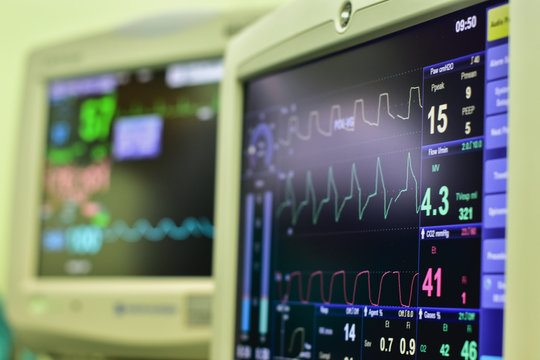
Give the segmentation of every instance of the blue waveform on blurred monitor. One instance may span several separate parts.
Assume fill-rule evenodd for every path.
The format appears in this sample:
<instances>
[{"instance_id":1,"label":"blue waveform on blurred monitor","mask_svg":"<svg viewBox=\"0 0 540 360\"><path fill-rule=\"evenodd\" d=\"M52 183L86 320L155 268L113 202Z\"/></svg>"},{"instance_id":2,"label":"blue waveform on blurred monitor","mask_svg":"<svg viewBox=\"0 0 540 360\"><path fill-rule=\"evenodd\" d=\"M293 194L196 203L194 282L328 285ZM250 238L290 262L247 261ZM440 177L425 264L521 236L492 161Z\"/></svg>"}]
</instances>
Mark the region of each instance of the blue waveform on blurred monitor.
<instances>
[{"instance_id":1,"label":"blue waveform on blurred monitor","mask_svg":"<svg viewBox=\"0 0 540 360\"><path fill-rule=\"evenodd\" d=\"M159 241L167 237L176 240L183 240L189 237L200 237L213 238L213 226L207 218L203 217L197 218L189 217L184 219L181 225L177 225L173 220L166 218L160 220L156 226L152 226L148 220L144 219L137 220L131 228L125 221L119 220L115 221L110 228L104 229L104 236L107 241L113 241L117 239L121 239L130 242L135 242L144 238L151 241Z\"/></svg>"},{"instance_id":2,"label":"blue waveform on blurred monitor","mask_svg":"<svg viewBox=\"0 0 540 360\"><path fill-rule=\"evenodd\" d=\"M70 253L82 255L84 254L89 255L97 254L102 248L104 242L113 242L119 240L123 240L127 242L136 242L144 239L155 242L165 239L167 237L173 240L184 240L190 237L201 238L199 237L213 238L213 226L209 220L205 217L196 218L189 217L184 219L181 225L177 225L171 218L165 218L159 221L155 227L151 225L149 221L145 219L140 219L135 222L133 226L129 226L126 222L119 220L115 221L109 228L102 228L95 225L79 225L68 228L63 233L61 229L46 230L43 236L43 246L45 251L52 252L58 252L64 249Z\"/></svg>"}]
</instances>

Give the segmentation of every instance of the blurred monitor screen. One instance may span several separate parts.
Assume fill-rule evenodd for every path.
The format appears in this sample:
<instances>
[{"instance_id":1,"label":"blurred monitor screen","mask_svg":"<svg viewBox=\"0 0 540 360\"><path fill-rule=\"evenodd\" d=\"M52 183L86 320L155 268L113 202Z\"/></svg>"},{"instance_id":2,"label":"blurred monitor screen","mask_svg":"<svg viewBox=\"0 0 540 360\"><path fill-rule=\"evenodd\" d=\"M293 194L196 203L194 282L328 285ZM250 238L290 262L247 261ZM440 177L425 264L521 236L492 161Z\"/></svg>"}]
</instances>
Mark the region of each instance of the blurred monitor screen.
<instances>
[{"instance_id":1,"label":"blurred monitor screen","mask_svg":"<svg viewBox=\"0 0 540 360\"><path fill-rule=\"evenodd\" d=\"M216 116L218 101L218 83L223 72L220 59L171 64L166 67L116 71L73 78L52 79L48 85L49 118L46 154L44 161L39 262L39 276L211 276Z\"/></svg>"}]
</instances>

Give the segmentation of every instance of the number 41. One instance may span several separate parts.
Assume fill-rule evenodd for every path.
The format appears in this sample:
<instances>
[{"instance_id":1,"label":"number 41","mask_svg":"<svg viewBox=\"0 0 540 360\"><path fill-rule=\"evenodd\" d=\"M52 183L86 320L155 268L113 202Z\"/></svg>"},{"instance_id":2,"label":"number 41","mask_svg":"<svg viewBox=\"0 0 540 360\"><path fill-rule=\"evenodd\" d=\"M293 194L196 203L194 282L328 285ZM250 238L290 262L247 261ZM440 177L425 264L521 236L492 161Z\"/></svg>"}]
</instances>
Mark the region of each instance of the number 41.
<instances>
[{"instance_id":1,"label":"number 41","mask_svg":"<svg viewBox=\"0 0 540 360\"><path fill-rule=\"evenodd\" d=\"M442 268L438 268L433 276L433 268L428 268L425 278L422 284L422 290L427 292L427 296L431 298L434 287L433 284L434 280L436 283L436 297L441 297L441 292L442 286L441 282L442 276Z\"/></svg>"}]
</instances>

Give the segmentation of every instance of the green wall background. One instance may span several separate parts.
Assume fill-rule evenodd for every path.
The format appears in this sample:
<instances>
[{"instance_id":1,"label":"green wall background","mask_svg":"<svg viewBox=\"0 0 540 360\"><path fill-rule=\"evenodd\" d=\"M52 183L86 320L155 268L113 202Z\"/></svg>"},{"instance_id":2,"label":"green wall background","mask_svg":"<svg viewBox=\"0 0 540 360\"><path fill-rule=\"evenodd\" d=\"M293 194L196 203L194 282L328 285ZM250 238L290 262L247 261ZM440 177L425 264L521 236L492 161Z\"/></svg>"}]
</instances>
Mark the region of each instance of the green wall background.
<instances>
[{"instance_id":1,"label":"green wall background","mask_svg":"<svg viewBox=\"0 0 540 360\"><path fill-rule=\"evenodd\" d=\"M22 83L28 54L35 48L104 31L147 16L166 12L205 9L241 9L252 4L271 6L277 5L285 0L128 0L0 0L0 168L0 300L5 293L9 263L9 241L17 241L16 236L10 236L12 190L14 179L16 136L19 126L20 109L24 100Z\"/></svg>"}]
</instances>

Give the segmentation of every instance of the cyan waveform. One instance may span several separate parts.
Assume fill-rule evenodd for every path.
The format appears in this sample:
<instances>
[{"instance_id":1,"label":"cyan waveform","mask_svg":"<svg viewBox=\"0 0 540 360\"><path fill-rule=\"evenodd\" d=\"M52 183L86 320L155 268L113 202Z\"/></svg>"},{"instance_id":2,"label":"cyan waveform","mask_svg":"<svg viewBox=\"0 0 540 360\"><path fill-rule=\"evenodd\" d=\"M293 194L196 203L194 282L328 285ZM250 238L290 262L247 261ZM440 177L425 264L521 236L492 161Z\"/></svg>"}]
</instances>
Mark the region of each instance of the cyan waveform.
<instances>
[{"instance_id":1,"label":"cyan waveform","mask_svg":"<svg viewBox=\"0 0 540 360\"><path fill-rule=\"evenodd\" d=\"M291 285L294 278L298 278L298 297L301 303L310 303L312 284L315 277L319 277L320 281L320 298L322 302L328 304L332 302L334 284L336 277L341 276L343 280L342 284L343 296L345 303L349 305L355 305L358 281L362 275L366 275L367 279L368 298L371 305L375 306L379 306L381 302L381 296L384 279L391 279L390 274L395 275L394 278L397 283L398 297L400 306L407 307L411 307L414 286L418 273L414 274L410 283L409 298L405 303L402 298L401 271L388 271L384 272L380 279L378 295L376 299L372 299L371 286L371 272L368 270L358 272L355 277L352 293L351 297L347 291L347 283L346 272L342 270L333 273L330 279L329 286L328 295L325 297L325 283L322 271L316 271L310 274L307 286L307 290L304 294L304 289L302 283L302 275L300 271L292 272L286 276L287 285L285 293L283 293L283 274L276 272L279 299L284 303L289 302L291 291Z\"/></svg>"},{"instance_id":2,"label":"cyan waveform","mask_svg":"<svg viewBox=\"0 0 540 360\"><path fill-rule=\"evenodd\" d=\"M110 228L104 229L104 235L107 240L112 240L121 239L130 242L135 242L144 238L151 241L159 241L167 237L176 240L184 240L191 236L196 237L202 237L213 238L213 226L209 220L205 217L196 218L189 217L184 219L181 225L177 225L174 221L169 218L165 218L159 221L155 227L151 225L149 221L145 219L138 219L131 228L125 221L119 220L115 221Z\"/></svg>"},{"instance_id":3,"label":"cyan waveform","mask_svg":"<svg viewBox=\"0 0 540 360\"><path fill-rule=\"evenodd\" d=\"M328 129L323 129L320 124L320 116L317 110L310 111L307 123L307 129L306 133L301 133L299 128L300 120L298 116L294 115L289 118L287 127L288 131L285 139L279 139L279 143L284 146L288 146L291 144L293 133L298 139L306 141L312 138L313 126L320 135L328 137L333 135L334 126L335 121L342 119L341 105L332 105L331 109ZM390 112L390 96L388 92L379 94L377 116L375 120L368 120L365 114L365 102L363 98L355 100L353 106L352 125L342 127L346 131L354 131L355 123L360 120L370 126L380 126L381 112L385 112L392 119L398 118L402 120L409 120L411 113L411 106L414 90L418 95L418 106L422 108L420 88L418 85L409 89L408 109L406 115L395 115ZM385 106L386 111L382 110Z\"/></svg>"},{"instance_id":4,"label":"cyan waveform","mask_svg":"<svg viewBox=\"0 0 540 360\"><path fill-rule=\"evenodd\" d=\"M358 219L362 220L366 210L371 200L377 195L381 194L383 198L383 217L386 219L391 208L399 199L403 193L410 190L410 177L414 183L415 198L416 204L415 209L418 214L419 208L419 185L413 170L410 152L408 154L406 168L406 178L404 187L398 193L395 197L389 196L385 183L380 157L377 157L375 173L374 190L366 198L364 202L362 198L362 188L360 185L356 169L356 165L352 163L349 194L342 199L340 197L334 176L333 168L330 165L328 172L327 193L325 197L319 201L317 198L317 193L313 184L312 174L309 170L306 175L305 199L297 203L296 196L290 176L286 180L285 199L279 206L277 210L277 217L281 216L282 212L287 208L291 208L291 222L293 226L297 224L298 219L304 208L311 204L312 210L312 222L314 225L318 222L323 206L330 202L333 197L334 203L334 219L337 223L341 217L342 212L347 202L353 199L356 192L358 196Z\"/></svg>"},{"instance_id":5,"label":"cyan waveform","mask_svg":"<svg viewBox=\"0 0 540 360\"><path fill-rule=\"evenodd\" d=\"M103 234L102 229L94 225L81 225L66 229L66 250L71 253L82 255L84 254L91 255L97 254L101 250L103 243Z\"/></svg>"},{"instance_id":6,"label":"cyan waveform","mask_svg":"<svg viewBox=\"0 0 540 360\"><path fill-rule=\"evenodd\" d=\"M145 239L152 241L158 241L162 240L166 237L176 240L184 240L190 237L199 237L213 238L213 226L207 218L203 217L198 218L188 217L179 225L169 218L165 218L159 221L155 227L150 224L148 220L140 219L131 227L123 221L119 220L115 221L110 228L102 228L95 225L80 225L69 228L65 231L65 248L68 252L81 255L93 255L98 253L102 248L105 241L111 242L119 239L129 242L136 242ZM64 243L63 238L56 242ZM55 252L61 249L55 248Z\"/></svg>"}]
</instances>

